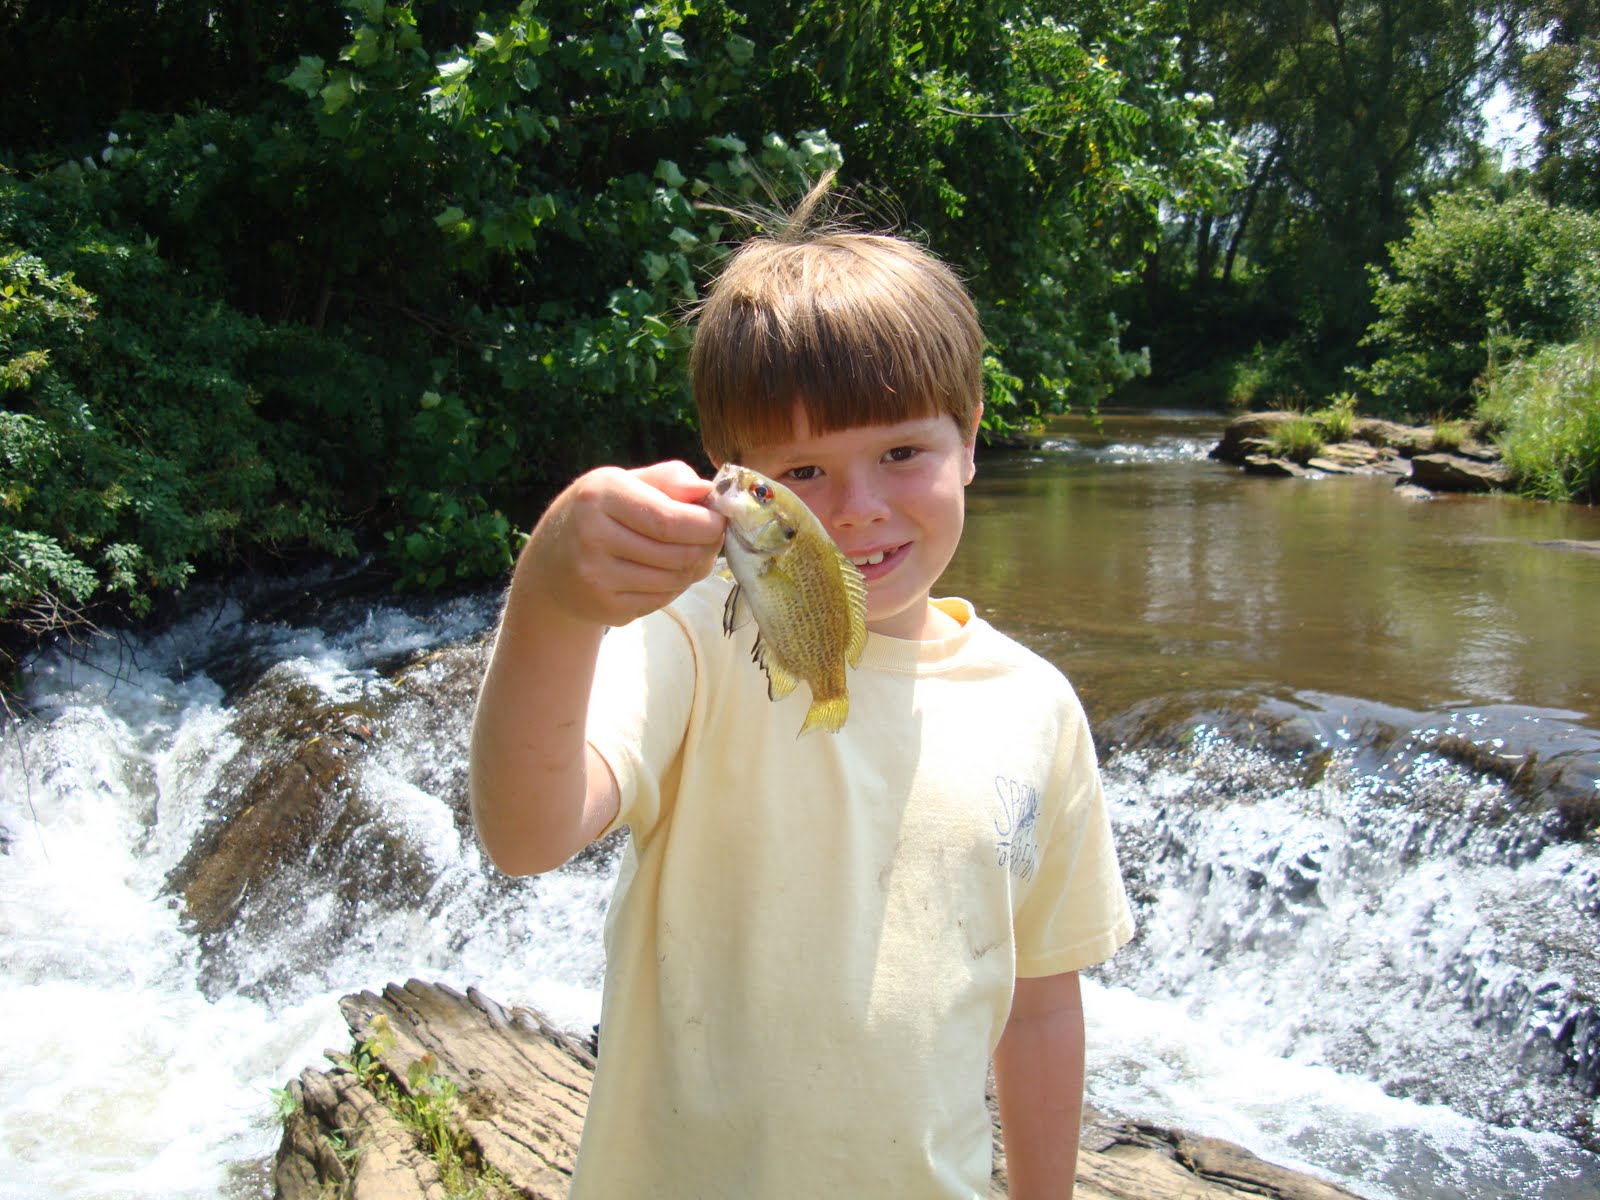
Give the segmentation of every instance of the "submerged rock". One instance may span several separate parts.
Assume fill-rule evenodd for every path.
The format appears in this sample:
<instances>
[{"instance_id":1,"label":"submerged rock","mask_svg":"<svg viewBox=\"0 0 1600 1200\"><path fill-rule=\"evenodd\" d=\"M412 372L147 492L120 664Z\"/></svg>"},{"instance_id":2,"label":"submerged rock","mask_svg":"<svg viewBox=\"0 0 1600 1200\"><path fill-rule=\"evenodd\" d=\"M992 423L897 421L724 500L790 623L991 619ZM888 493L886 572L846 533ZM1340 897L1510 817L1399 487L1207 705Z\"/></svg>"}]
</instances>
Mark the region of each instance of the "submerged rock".
<instances>
[{"instance_id":1,"label":"submerged rock","mask_svg":"<svg viewBox=\"0 0 1600 1200\"><path fill-rule=\"evenodd\" d=\"M273 1175L277 1200L319 1200L330 1193L382 1200L430 1200L477 1186L481 1195L561 1200L567 1195L595 1063L592 1049L526 1008L507 1009L484 994L415 981L345 997L340 1006L357 1046L326 1072L308 1068L285 1089L293 1109L287 1117ZM1355 1200L1355 1193L1263 1161L1232 1143L1148 1125L1114 1122L1091 1115L1082 1135L1076 1194L1086 1200ZM996 1157L990 1196L1007 1195L1005 1164L996 1126ZM409 1108L437 1119L427 1140L402 1114ZM424 1151L424 1142L448 1144L445 1163Z\"/></svg>"}]
</instances>

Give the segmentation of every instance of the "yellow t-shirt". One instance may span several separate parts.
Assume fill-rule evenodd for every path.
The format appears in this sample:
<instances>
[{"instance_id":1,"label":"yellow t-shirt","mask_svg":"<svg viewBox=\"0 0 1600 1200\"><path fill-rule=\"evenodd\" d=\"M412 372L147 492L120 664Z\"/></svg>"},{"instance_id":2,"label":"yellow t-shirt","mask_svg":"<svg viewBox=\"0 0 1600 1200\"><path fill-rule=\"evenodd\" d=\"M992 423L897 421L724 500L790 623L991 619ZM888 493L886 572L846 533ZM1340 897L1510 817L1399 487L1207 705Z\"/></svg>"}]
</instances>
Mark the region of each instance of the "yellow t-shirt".
<instances>
[{"instance_id":1,"label":"yellow t-shirt","mask_svg":"<svg viewBox=\"0 0 1600 1200\"><path fill-rule=\"evenodd\" d=\"M1058 670L977 618L964 600L937 601L963 625L954 637L927 643L870 636L860 669L849 672L850 716L841 733L796 736L809 702L805 687L775 704L750 657L755 628L722 634L727 582L712 576L664 610L606 635L590 706L588 737L615 772L631 836L609 915L599 1060L571 1200L810 1197L985 1197L990 1173L990 1125L983 1094L990 1057L1008 1013L1014 978L1070 971L1104 960L1132 934L1087 724L1074 693Z\"/></svg>"}]
</instances>

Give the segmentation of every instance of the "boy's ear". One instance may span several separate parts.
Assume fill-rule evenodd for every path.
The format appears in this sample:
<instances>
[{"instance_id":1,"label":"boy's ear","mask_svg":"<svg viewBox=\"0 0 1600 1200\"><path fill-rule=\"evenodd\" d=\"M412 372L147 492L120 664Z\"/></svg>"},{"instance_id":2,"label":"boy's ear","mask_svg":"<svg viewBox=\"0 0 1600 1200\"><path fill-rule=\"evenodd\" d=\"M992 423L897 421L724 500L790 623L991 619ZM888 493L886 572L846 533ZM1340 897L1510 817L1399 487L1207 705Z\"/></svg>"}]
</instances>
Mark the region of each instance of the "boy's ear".
<instances>
[{"instance_id":1,"label":"boy's ear","mask_svg":"<svg viewBox=\"0 0 1600 1200\"><path fill-rule=\"evenodd\" d=\"M983 415L983 405L980 400L975 413L970 430L964 431L964 449L965 461L963 471L963 485L971 483L975 477L976 470L975 457L977 435Z\"/></svg>"}]
</instances>

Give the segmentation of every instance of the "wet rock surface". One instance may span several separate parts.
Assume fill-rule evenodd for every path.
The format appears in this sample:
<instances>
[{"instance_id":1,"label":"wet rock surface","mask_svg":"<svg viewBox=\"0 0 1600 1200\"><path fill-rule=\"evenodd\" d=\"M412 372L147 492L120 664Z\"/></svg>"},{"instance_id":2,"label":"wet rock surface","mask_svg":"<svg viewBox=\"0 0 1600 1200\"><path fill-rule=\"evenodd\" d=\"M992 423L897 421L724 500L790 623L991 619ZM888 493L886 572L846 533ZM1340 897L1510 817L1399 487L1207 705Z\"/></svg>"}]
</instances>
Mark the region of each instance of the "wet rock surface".
<instances>
[{"instance_id":1,"label":"wet rock surface","mask_svg":"<svg viewBox=\"0 0 1600 1200\"><path fill-rule=\"evenodd\" d=\"M286 1089L295 1110L287 1117L274 1171L275 1196L283 1200L317 1200L331 1193L375 1200L429 1200L447 1194L446 1169L425 1147L432 1141L395 1113L419 1098L430 1113L443 1113L455 1159L467 1165L486 1194L562 1200L567 1194L596 1058L589 1045L558 1030L530 1009L508 1009L484 994L415 981L345 997L340 1006L356 1044L349 1053L330 1054L331 1070L305 1069ZM1230 1143L1148 1125L1105 1121L1091 1114L1082 1138L1076 1195L1092 1200L1237 1200L1242 1196L1283 1200L1349 1200L1355 1193L1271 1164ZM996 1126L996 1158L990 1196L1007 1195L1005 1164Z\"/></svg>"}]
</instances>

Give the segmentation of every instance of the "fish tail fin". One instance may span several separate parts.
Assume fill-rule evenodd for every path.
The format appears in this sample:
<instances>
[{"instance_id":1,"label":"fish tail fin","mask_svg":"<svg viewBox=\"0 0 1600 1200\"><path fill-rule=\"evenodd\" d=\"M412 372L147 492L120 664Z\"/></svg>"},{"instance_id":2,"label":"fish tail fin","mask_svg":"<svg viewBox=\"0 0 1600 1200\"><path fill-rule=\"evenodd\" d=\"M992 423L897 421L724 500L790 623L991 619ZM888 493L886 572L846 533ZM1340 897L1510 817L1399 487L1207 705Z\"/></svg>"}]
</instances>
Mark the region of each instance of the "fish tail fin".
<instances>
[{"instance_id":1,"label":"fish tail fin","mask_svg":"<svg viewBox=\"0 0 1600 1200\"><path fill-rule=\"evenodd\" d=\"M849 703L848 694L842 693L834 697L814 699L809 709L805 720L797 736L801 736L816 729L822 729L836 734L842 727L848 715Z\"/></svg>"}]
</instances>

